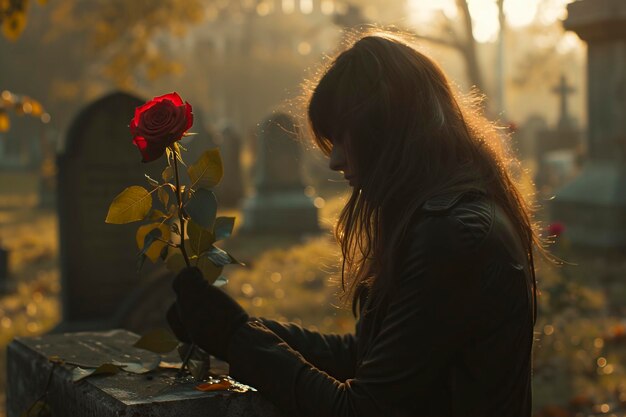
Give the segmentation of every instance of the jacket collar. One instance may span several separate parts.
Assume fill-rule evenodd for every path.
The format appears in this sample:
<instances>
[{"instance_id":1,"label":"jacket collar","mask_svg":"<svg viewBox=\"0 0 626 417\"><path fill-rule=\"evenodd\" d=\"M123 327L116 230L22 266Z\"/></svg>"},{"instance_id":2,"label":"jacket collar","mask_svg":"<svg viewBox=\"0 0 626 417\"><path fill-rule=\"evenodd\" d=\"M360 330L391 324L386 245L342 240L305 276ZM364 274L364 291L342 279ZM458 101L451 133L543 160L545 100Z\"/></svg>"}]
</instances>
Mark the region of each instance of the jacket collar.
<instances>
[{"instance_id":1,"label":"jacket collar","mask_svg":"<svg viewBox=\"0 0 626 417\"><path fill-rule=\"evenodd\" d=\"M446 191L442 193L434 195L434 196L426 200L422 207L422 211L433 212L447 211L456 205L465 195L472 194L479 194L486 195L486 190L481 186L471 186L473 187L451 191Z\"/></svg>"}]
</instances>

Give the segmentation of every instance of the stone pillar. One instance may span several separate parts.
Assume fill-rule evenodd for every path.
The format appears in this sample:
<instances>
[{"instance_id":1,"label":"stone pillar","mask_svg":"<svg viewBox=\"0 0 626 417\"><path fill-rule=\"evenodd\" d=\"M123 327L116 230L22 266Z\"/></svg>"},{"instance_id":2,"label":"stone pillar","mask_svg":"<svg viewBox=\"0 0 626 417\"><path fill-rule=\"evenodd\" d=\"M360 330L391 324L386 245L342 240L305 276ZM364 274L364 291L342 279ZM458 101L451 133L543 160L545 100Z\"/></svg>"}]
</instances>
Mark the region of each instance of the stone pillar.
<instances>
[{"instance_id":1,"label":"stone pillar","mask_svg":"<svg viewBox=\"0 0 626 417\"><path fill-rule=\"evenodd\" d=\"M552 207L552 219L561 222L566 226L565 234L574 245L605 250L620 250L626 247L626 2L622 0L581 0L568 5L568 17L564 24L566 29L576 32L588 45L588 110L589 114L588 141L589 160L578 177L557 191Z\"/></svg>"},{"instance_id":2,"label":"stone pillar","mask_svg":"<svg viewBox=\"0 0 626 417\"><path fill-rule=\"evenodd\" d=\"M302 160L301 155L301 147L297 137L297 127L291 118L284 114L277 114L267 119L261 124L257 138L258 142L255 178L255 194L243 203L244 222L240 232L254 234L295 234L316 233L320 231L318 222L317 209L314 205L312 199L305 195L301 171Z\"/></svg>"}]
</instances>

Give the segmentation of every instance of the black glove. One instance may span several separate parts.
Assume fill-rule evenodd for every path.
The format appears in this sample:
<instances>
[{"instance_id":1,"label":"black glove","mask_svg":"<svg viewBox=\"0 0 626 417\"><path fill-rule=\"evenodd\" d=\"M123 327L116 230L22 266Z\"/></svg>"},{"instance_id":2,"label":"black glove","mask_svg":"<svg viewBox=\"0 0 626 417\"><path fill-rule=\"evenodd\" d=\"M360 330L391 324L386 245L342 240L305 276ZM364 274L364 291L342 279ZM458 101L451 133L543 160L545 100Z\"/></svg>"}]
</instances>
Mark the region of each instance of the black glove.
<instances>
[{"instance_id":1,"label":"black glove","mask_svg":"<svg viewBox=\"0 0 626 417\"><path fill-rule=\"evenodd\" d=\"M210 284L204 279L200 270L195 267L188 267L179 272L173 283L173 288L177 296L177 300L167 313L168 323L177 337L184 342L192 341L207 352L223 360L228 360L227 353L232 334L244 323L248 321L249 316L234 299L218 288Z\"/></svg>"}]
</instances>

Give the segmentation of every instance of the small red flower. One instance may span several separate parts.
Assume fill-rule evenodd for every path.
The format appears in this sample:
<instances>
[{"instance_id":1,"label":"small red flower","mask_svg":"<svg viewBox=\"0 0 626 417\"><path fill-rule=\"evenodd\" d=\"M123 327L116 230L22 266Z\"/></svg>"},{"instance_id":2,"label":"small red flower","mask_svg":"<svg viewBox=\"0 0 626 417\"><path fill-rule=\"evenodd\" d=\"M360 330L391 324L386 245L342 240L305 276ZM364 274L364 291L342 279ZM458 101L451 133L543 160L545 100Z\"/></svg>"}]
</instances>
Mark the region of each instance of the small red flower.
<instances>
[{"instance_id":1,"label":"small red flower","mask_svg":"<svg viewBox=\"0 0 626 417\"><path fill-rule=\"evenodd\" d=\"M130 130L133 137L133 143L137 146L143 157L142 162L149 162L157 159L165 153L166 148L182 138L184 134L193 125L193 116L191 104L183 101L177 93L173 92L155 98L136 108L134 117L130 123Z\"/></svg>"},{"instance_id":2,"label":"small red flower","mask_svg":"<svg viewBox=\"0 0 626 417\"><path fill-rule=\"evenodd\" d=\"M547 231L549 236L554 236L558 237L559 236L565 231L565 225L559 222L555 222L553 223L552 223L548 226Z\"/></svg>"}]
</instances>

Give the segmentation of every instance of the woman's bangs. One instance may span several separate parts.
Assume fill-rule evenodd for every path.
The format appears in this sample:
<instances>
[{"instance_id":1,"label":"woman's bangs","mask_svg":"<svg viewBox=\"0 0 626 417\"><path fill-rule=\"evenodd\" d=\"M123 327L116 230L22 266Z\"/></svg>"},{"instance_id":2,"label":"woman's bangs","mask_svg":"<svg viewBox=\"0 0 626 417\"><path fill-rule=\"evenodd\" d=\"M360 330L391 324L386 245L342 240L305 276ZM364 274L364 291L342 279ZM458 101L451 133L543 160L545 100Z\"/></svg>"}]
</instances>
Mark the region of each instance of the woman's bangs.
<instances>
[{"instance_id":1,"label":"woman's bangs","mask_svg":"<svg viewBox=\"0 0 626 417\"><path fill-rule=\"evenodd\" d=\"M309 103L308 114L315 142L325 154L330 155L334 138L340 137L349 130L350 122L348 115L350 110L354 105L355 95L349 89L350 82L346 79L348 75L346 69L345 62L338 58L319 82L312 95Z\"/></svg>"}]
</instances>

